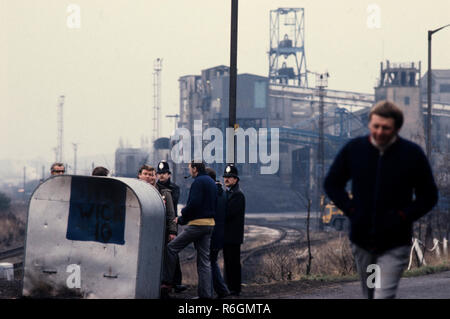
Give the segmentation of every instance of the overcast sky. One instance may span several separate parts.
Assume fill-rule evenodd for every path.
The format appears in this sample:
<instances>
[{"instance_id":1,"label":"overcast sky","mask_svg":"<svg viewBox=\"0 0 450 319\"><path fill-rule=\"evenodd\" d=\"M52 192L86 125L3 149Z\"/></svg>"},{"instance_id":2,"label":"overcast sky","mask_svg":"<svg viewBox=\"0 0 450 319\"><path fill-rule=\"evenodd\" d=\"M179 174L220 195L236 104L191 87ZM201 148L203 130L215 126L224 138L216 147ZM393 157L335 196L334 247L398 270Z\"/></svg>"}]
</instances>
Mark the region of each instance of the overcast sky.
<instances>
[{"instance_id":1,"label":"overcast sky","mask_svg":"<svg viewBox=\"0 0 450 319\"><path fill-rule=\"evenodd\" d=\"M79 143L78 156L114 153L120 137L139 148L141 136L150 136L152 131L153 81L153 63L156 58L163 58L162 83L162 133L168 137L174 126L173 120L165 119L165 115L178 113L178 77L190 74L200 74L202 69L229 63L230 12L231 0L172 0L168 1L142 0L0 0L0 159L8 158L25 160L39 157L51 162L54 158L53 149L56 145L56 108L58 95L66 95L64 110L65 128L64 134L65 158L73 158L72 142ZM281 0L239 0L239 17L238 72L268 76L269 11L281 7L305 7L305 43L307 66L308 70L330 73L329 89L372 93L382 60L388 59L393 62L422 62L422 75L427 69L427 31L450 23L450 0L421 1L385 0L348 0L344 1L326 0L285 1ZM450 69L450 28L433 35L433 68ZM67 9L71 3L80 7L80 28L68 28L73 12ZM373 27L374 11L370 4L374 4L380 9L379 28Z\"/></svg>"}]
</instances>

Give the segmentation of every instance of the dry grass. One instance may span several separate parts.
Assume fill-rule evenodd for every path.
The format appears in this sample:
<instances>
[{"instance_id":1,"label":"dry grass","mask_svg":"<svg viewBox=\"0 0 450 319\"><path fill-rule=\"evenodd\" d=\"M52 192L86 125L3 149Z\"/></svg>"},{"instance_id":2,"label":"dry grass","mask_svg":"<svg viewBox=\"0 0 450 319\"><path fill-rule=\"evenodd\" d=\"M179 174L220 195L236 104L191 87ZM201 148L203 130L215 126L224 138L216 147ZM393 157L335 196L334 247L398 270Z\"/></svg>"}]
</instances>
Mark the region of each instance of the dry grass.
<instances>
[{"instance_id":1,"label":"dry grass","mask_svg":"<svg viewBox=\"0 0 450 319\"><path fill-rule=\"evenodd\" d=\"M28 277L32 284L32 289L29 293L28 298L43 299L79 299L84 297L80 289L70 289L63 285L59 285L51 284L39 278Z\"/></svg>"},{"instance_id":2,"label":"dry grass","mask_svg":"<svg viewBox=\"0 0 450 319\"><path fill-rule=\"evenodd\" d=\"M302 262L303 258L299 257L298 251L293 252L292 248L280 246L282 247L273 248L261 259L260 270L255 272L255 275L252 281L255 282L264 282L289 281L297 278L300 273L302 273Z\"/></svg>"},{"instance_id":3,"label":"dry grass","mask_svg":"<svg viewBox=\"0 0 450 319\"><path fill-rule=\"evenodd\" d=\"M285 281L298 280L305 277L307 263L308 253L307 249L283 246L273 249L263 256L254 267L254 276L249 281L257 283L268 283L280 281ZM339 238L330 239L319 245L312 246L312 254L313 256L311 268L311 276L344 276L353 275L356 269L354 264L349 242L346 236Z\"/></svg>"},{"instance_id":4,"label":"dry grass","mask_svg":"<svg viewBox=\"0 0 450 319\"><path fill-rule=\"evenodd\" d=\"M0 212L0 251L1 251L21 246L24 244L26 228L26 206L22 204L12 204L10 208L6 211Z\"/></svg>"},{"instance_id":5,"label":"dry grass","mask_svg":"<svg viewBox=\"0 0 450 319\"><path fill-rule=\"evenodd\" d=\"M344 276L353 275L356 271L356 267L350 246L350 242L347 236L345 235L338 238L332 239L323 244L312 249L312 253L313 257L311 273L315 275L340 276Z\"/></svg>"},{"instance_id":6,"label":"dry grass","mask_svg":"<svg viewBox=\"0 0 450 319\"><path fill-rule=\"evenodd\" d=\"M299 280L305 277L307 259L308 253L305 248L298 248L290 246L279 246L268 250L263 256L252 257L252 264L243 266L243 280L247 283L255 283L259 284ZM344 235L340 237L336 238L328 234L320 233L312 239L324 239L323 243L312 247L313 258L312 262L311 277L338 277L353 276L356 270L348 238ZM190 285L197 285L197 270L195 261L191 261L182 264L183 283ZM219 257L219 265L223 268L223 259Z\"/></svg>"}]
</instances>

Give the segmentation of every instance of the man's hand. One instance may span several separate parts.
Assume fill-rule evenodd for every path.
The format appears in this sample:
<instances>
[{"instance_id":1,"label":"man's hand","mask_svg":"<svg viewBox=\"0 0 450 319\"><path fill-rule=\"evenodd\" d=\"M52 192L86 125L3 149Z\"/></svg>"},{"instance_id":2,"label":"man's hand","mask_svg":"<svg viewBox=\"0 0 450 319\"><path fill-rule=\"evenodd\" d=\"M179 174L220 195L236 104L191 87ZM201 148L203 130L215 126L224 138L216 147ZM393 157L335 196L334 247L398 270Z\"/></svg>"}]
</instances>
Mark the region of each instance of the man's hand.
<instances>
[{"instance_id":1,"label":"man's hand","mask_svg":"<svg viewBox=\"0 0 450 319\"><path fill-rule=\"evenodd\" d=\"M176 237L177 236L173 234L169 234L169 239L168 240L169 242L175 239Z\"/></svg>"}]
</instances>

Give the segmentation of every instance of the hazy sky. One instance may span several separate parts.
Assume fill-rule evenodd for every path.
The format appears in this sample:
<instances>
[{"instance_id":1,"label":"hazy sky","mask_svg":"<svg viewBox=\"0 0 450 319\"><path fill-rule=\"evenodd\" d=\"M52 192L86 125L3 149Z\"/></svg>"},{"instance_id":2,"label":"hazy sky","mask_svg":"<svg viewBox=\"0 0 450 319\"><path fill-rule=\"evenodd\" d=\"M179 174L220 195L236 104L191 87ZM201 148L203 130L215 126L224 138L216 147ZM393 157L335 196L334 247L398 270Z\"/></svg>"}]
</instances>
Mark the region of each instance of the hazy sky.
<instances>
[{"instance_id":1,"label":"hazy sky","mask_svg":"<svg viewBox=\"0 0 450 319\"><path fill-rule=\"evenodd\" d=\"M65 159L70 160L73 156L71 142L79 142L78 155L113 154L121 136L135 147L140 146L141 135L151 136L153 108L153 63L156 58L163 58L162 84L162 133L167 136L174 127L173 120L163 118L168 114L178 113L178 77L189 74L199 74L202 69L229 63L230 12L231 0L171 0L167 1L143 0L0 0L0 158L29 159L40 157L51 162L55 158L52 148L56 146L56 107L59 94L65 94L64 120ZM427 31L450 23L450 1L356 0L335 1L331 0L286 1L278 0L240 0L239 13L238 72L267 76L268 71L269 25L269 11L281 7L305 7L305 45L308 70L330 73L329 88L333 89L372 93L382 60L397 62L422 61L422 75L427 69ZM433 68L450 69L450 27L433 36ZM71 3L80 7L80 28L68 28L67 21L74 11L66 11ZM380 8L380 28L370 28L367 21L373 12L367 9L374 3Z\"/></svg>"}]
</instances>

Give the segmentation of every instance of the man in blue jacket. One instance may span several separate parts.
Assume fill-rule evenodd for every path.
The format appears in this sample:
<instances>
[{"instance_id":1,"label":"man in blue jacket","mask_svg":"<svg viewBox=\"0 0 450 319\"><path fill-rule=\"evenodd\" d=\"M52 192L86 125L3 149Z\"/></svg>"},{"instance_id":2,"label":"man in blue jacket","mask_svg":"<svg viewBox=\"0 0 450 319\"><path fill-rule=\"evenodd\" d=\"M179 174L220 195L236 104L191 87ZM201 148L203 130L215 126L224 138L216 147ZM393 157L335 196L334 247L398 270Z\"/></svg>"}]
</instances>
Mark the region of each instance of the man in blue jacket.
<instances>
[{"instance_id":1,"label":"man in blue jacket","mask_svg":"<svg viewBox=\"0 0 450 319\"><path fill-rule=\"evenodd\" d=\"M198 293L199 298L206 299L211 299L213 295L212 288L212 284L211 269L209 257L210 247L210 239L215 223L214 219L217 202L217 187L212 179L205 173L205 163L192 161L189 165L189 170L190 174L194 179L189 192L189 196L185 207L181 210L181 216L175 219L178 224L183 225L187 225L179 235L167 245L167 275L163 280L163 289L170 289L173 285L173 275L175 270L177 254L189 244L193 242L197 253Z\"/></svg>"},{"instance_id":2,"label":"man in blue jacket","mask_svg":"<svg viewBox=\"0 0 450 319\"><path fill-rule=\"evenodd\" d=\"M339 153L331 166L324 183L325 190L330 199L343 211L350 221L350 239L353 253L362 284L363 293L366 298L395 298L397 287L402 274L408 263L411 245L413 222L420 218L430 211L437 202L438 194L430 166L426 157L420 146L399 136L398 133L403 123L403 113L394 103L387 101L380 101L372 109L369 116L369 136L355 138L346 144ZM347 194L346 184L351 179L352 200ZM375 283L366 281L375 269Z\"/></svg>"}]
</instances>

